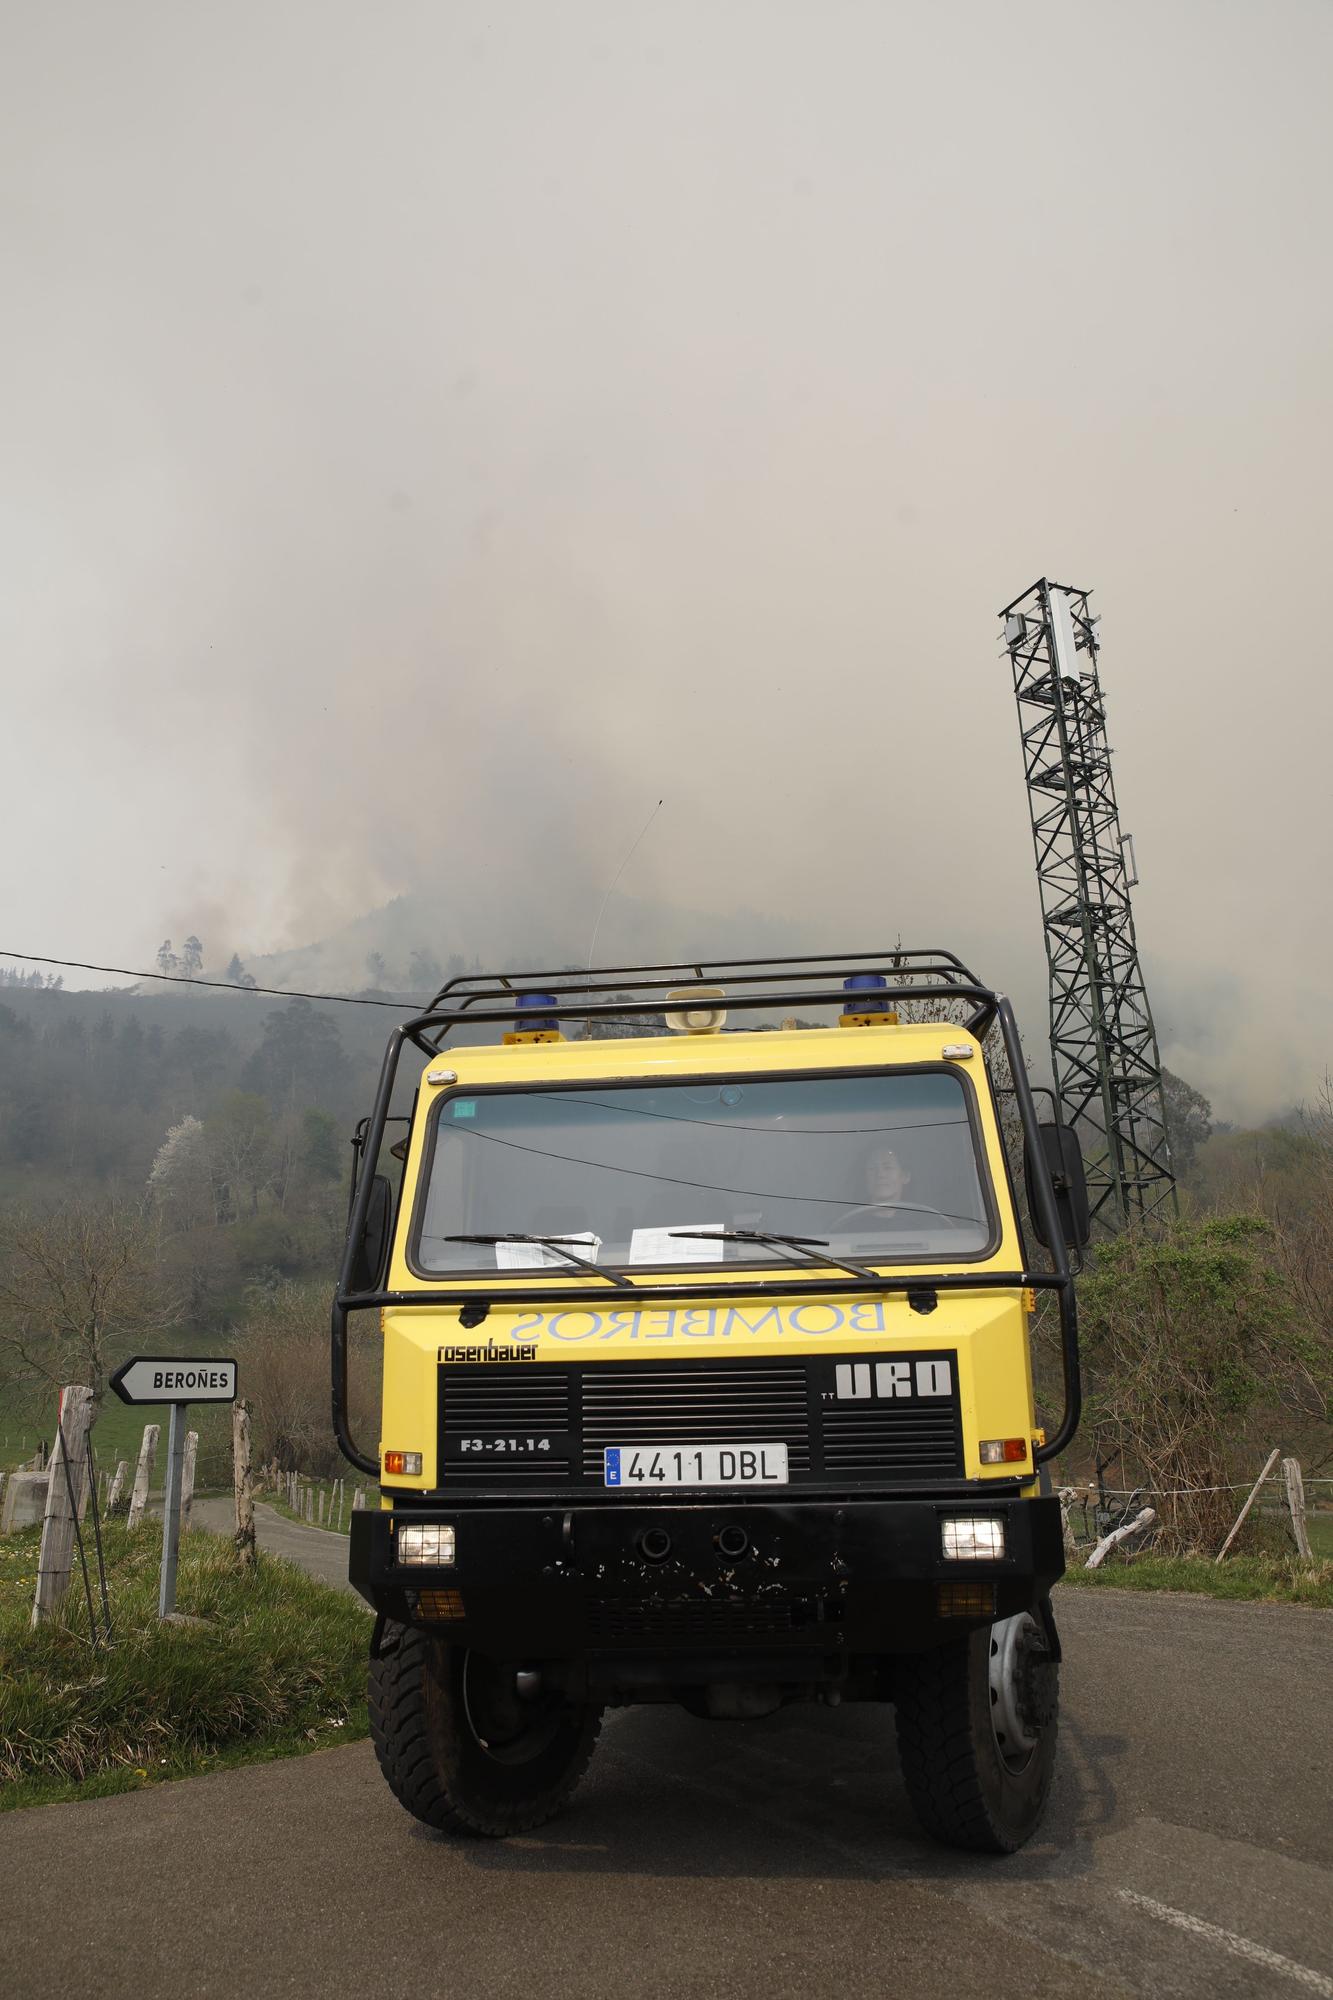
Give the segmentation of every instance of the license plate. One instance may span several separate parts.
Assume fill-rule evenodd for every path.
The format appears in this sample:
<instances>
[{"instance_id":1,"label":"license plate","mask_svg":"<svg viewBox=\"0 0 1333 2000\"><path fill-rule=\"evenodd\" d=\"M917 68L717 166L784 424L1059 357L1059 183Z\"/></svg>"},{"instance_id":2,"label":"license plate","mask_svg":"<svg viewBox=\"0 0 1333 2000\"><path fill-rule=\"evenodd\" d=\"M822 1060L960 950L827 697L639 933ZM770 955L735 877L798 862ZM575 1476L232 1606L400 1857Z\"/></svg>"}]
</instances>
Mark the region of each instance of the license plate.
<instances>
[{"instance_id":1,"label":"license plate","mask_svg":"<svg viewBox=\"0 0 1333 2000\"><path fill-rule=\"evenodd\" d=\"M649 1445L604 1447L604 1485L629 1488L745 1486L788 1483L788 1448L783 1443L719 1445Z\"/></svg>"}]
</instances>

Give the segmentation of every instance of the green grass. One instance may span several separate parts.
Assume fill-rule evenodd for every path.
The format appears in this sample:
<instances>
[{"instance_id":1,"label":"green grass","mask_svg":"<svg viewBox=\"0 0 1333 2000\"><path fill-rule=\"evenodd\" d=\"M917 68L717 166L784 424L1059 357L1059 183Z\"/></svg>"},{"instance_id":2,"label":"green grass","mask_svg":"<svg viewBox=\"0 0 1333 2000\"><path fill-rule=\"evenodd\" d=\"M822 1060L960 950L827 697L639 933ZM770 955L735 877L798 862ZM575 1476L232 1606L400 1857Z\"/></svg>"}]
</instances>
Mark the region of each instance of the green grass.
<instances>
[{"instance_id":1,"label":"green grass","mask_svg":"<svg viewBox=\"0 0 1333 2000\"><path fill-rule=\"evenodd\" d=\"M1269 1602L1333 1609L1333 1560L1316 1559L1311 1565L1296 1556L1232 1555L1218 1563L1207 1557L1154 1555L1150 1553L1118 1561L1110 1560L1096 1571L1072 1567L1064 1577L1062 1587L1188 1592L1224 1599Z\"/></svg>"},{"instance_id":2,"label":"green grass","mask_svg":"<svg viewBox=\"0 0 1333 2000\"><path fill-rule=\"evenodd\" d=\"M106 1536L114 1638L109 1649L91 1646L78 1565L62 1620L28 1630L40 1531L27 1529L0 1542L0 1807L100 1796L249 1761L264 1761L365 1735L365 1665L370 1619L363 1606L278 1559L261 1557L255 1570L242 1569L229 1542L198 1531L183 1538L177 1609L203 1621L200 1625L163 1625L156 1619L160 1529L150 1524L133 1532L112 1522Z\"/></svg>"}]
</instances>

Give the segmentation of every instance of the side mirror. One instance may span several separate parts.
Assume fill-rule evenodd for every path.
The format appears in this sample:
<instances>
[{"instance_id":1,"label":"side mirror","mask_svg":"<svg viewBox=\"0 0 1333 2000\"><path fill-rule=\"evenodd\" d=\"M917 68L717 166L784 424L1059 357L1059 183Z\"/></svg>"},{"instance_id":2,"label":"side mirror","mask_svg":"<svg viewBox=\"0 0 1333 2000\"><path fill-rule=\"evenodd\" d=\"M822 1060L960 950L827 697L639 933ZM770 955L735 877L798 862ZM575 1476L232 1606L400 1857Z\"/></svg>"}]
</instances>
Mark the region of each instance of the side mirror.
<instances>
[{"instance_id":1,"label":"side mirror","mask_svg":"<svg viewBox=\"0 0 1333 2000\"><path fill-rule=\"evenodd\" d=\"M383 1281L389 1245L392 1208L392 1191L389 1179L377 1174L371 1184L364 1231L356 1250L352 1271L352 1289L358 1293L378 1290Z\"/></svg>"},{"instance_id":2,"label":"side mirror","mask_svg":"<svg viewBox=\"0 0 1333 2000\"><path fill-rule=\"evenodd\" d=\"M1077 1136L1070 1127L1045 1122L1038 1127L1043 1153L1052 1184L1064 1242L1068 1247L1081 1250L1088 1244L1091 1231L1089 1202L1082 1154ZM1034 1159L1025 1143L1024 1166L1028 1211L1037 1240L1047 1249L1052 1248L1043 1229L1034 1195Z\"/></svg>"}]
</instances>

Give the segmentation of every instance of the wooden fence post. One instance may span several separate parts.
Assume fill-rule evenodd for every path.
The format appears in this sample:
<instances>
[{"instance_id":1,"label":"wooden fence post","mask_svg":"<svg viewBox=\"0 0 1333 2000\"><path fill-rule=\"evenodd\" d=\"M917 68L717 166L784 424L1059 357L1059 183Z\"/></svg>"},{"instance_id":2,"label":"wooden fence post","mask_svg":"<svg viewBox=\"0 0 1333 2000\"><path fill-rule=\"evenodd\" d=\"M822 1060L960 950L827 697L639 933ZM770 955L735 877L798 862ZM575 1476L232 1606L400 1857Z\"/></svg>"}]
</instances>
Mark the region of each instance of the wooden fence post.
<instances>
[{"instance_id":1,"label":"wooden fence post","mask_svg":"<svg viewBox=\"0 0 1333 2000\"><path fill-rule=\"evenodd\" d=\"M145 1425L132 1488L127 1524L132 1529L138 1526L142 1519L148 1498L161 1427L156 1423Z\"/></svg>"},{"instance_id":2,"label":"wooden fence post","mask_svg":"<svg viewBox=\"0 0 1333 2000\"><path fill-rule=\"evenodd\" d=\"M49 1478L31 1623L34 1628L58 1611L70 1582L76 1524L86 1499L88 1459L87 1440L93 1417L93 1391L82 1385L68 1385L61 1391L60 1418Z\"/></svg>"},{"instance_id":3,"label":"wooden fence post","mask_svg":"<svg viewBox=\"0 0 1333 2000\"><path fill-rule=\"evenodd\" d=\"M186 1434L183 1458L181 1496L181 1526L183 1531L189 1527L196 1468L199 1438L196 1432L189 1430Z\"/></svg>"},{"instance_id":4,"label":"wooden fence post","mask_svg":"<svg viewBox=\"0 0 1333 2000\"><path fill-rule=\"evenodd\" d=\"M1071 1512L1076 1496L1075 1488L1066 1486L1058 1490L1061 1507L1063 1546L1066 1559L1072 1558L1077 1552L1071 1517Z\"/></svg>"},{"instance_id":5,"label":"wooden fence post","mask_svg":"<svg viewBox=\"0 0 1333 2000\"><path fill-rule=\"evenodd\" d=\"M236 1524L235 1545L243 1565L252 1566L256 1563L256 1538L251 1460L251 1422L248 1402L241 1398L233 1405L233 1460Z\"/></svg>"},{"instance_id":6,"label":"wooden fence post","mask_svg":"<svg viewBox=\"0 0 1333 2000\"><path fill-rule=\"evenodd\" d=\"M1282 1461L1288 1507L1299 1556L1308 1561L1313 1559L1308 1533L1305 1499L1300 1465L1296 1459L1288 1457Z\"/></svg>"},{"instance_id":7,"label":"wooden fence post","mask_svg":"<svg viewBox=\"0 0 1333 2000\"><path fill-rule=\"evenodd\" d=\"M109 1487L105 1511L110 1514L118 1505L123 1488L128 1467L128 1461L122 1458L118 1463Z\"/></svg>"},{"instance_id":8,"label":"wooden fence post","mask_svg":"<svg viewBox=\"0 0 1333 2000\"><path fill-rule=\"evenodd\" d=\"M1279 1456L1279 1448L1275 1447L1271 1452L1243 1505L1215 1560L1219 1563L1227 1553L1239 1532L1260 1490L1269 1476Z\"/></svg>"}]
</instances>

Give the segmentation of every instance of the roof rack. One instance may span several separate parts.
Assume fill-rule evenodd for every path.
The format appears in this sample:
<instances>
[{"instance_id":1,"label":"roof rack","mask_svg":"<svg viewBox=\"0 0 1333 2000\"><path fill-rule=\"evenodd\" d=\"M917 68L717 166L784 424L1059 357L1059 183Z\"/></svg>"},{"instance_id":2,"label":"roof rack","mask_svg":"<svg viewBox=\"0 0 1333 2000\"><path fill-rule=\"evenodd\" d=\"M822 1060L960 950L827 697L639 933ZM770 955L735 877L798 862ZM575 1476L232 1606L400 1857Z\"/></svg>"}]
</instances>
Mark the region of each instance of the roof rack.
<instances>
[{"instance_id":1,"label":"roof rack","mask_svg":"<svg viewBox=\"0 0 1333 2000\"><path fill-rule=\"evenodd\" d=\"M652 965L466 974L446 981L425 1013L405 1025L408 1036L429 1055L440 1052L452 1028L462 1023L509 1025L514 1019L514 1002L520 993L537 991L551 997L543 1015L561 1019L626 1018L641 1014L662 1002L673 988L690 981L725 985L728 1010L757 1011L783 1005L846 1005L849 996L842 982L856 974L878 973L887 984L875 997L882 1002L953 999L972 1003L976 1011L967 1024L972 1033L984 1033L992 1020L998 999L955 954L941 948L908 948L898 945L878 952L778 958L687 961Z\"/></svg>"}]
</instances>

